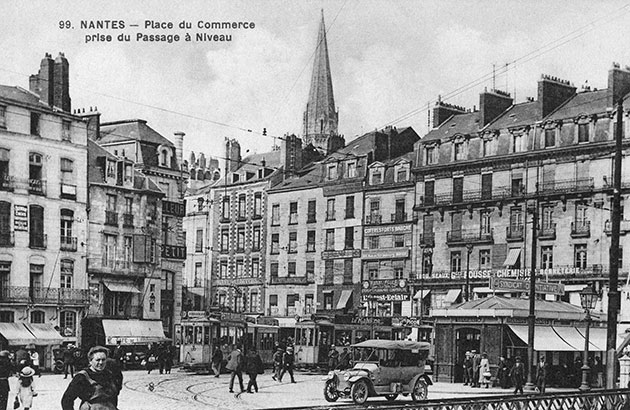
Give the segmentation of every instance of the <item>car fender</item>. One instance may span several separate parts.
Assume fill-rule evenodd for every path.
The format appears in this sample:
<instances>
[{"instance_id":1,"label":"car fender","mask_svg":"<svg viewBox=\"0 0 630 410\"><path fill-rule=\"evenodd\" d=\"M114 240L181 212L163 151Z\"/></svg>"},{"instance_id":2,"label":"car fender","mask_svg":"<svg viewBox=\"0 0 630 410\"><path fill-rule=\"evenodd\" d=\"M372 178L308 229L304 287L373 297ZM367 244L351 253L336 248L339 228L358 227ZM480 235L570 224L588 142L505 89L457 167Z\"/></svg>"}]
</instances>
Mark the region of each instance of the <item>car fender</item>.
<instances>
[{"instance_id":1,"label":"car fender","mask_svg":"<svg viewBox=\"0 0 630 410\"><path fill-rule=\"evenodd\" d=\"M415 376L414 376L409 384L410 389L414 389L413 388L418 379L420 379L424 380L427 385L428 386L433 385L433 383L429 375L425 374L419 374Z\"/></svg>"},{"instance_id":2,"label":"car fender","mask_svg":"<svg viewBox=\"0 0 630 410\"><path fill-rule=\"evenodd\" d=\"M329 372L328 374L322 377L322 380L326 381L331 380L335 380L337 379L337 375L333 372Z\"/></svg>"},{"instance_id":3,"label":"car fender","mask_svg":"<svg viewBox=\"0 0 630 410\"><path fill-rule=\"evenodd\" d=\"M373 388L372 380L368 379L370 378L364 375L357 375L350 377L350 379L348 381L351 385L361 380L365 380L368 385L368 386L370 389L370 391L374 389Z\"/></svg>"}]
</instances>

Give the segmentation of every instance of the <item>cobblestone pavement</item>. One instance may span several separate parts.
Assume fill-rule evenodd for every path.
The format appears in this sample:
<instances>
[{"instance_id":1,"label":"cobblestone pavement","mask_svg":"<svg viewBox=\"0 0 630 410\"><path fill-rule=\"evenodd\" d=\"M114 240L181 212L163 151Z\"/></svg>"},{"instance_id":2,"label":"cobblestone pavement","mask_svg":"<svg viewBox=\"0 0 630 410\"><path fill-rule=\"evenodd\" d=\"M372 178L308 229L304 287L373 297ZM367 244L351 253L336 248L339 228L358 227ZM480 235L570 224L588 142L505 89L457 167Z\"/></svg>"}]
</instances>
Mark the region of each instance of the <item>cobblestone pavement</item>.
<instances>
[{"instance_id":1,"label":"cobblestone pavement","mask_svg":"<svg viewBox=\"0 0 630 410\"><path fill-rule=\"evenodd\" d=\"M218 378L206 375L199 375L182 372L174 369L172 374L147 373L139 370L124 372L125 386L120 394L119 405L120 410L134 410L223 409L235 410L242 409L269 409L293 406L327 405L323 397L323 383L321 374L309 374L297 372L295 376L297 383L292 384L285 381L281 384L272 380L269 370L258 378L259 394L232 394L228 393L229 375L222 375ZM35 388L39 394L34 400L33 408L37 410L60 409L60 399L70 379L64 379L63 375L44 375L35 379ZM494 388L486 389L474 389L457 384L445 383L437 383L429 387L429 398L468 397L496 394L508 394L512 391ZM10 403L12 403L17 387L15 378L10 378L11 388ZM400 402L410 400L402 397ZM248 377L244 375L244 384ZM340 399L339 403L347 402ZM77 400L75 408L79 405ZM239 390L237 385L235 391Z\"/></svg>"}]
</instances>

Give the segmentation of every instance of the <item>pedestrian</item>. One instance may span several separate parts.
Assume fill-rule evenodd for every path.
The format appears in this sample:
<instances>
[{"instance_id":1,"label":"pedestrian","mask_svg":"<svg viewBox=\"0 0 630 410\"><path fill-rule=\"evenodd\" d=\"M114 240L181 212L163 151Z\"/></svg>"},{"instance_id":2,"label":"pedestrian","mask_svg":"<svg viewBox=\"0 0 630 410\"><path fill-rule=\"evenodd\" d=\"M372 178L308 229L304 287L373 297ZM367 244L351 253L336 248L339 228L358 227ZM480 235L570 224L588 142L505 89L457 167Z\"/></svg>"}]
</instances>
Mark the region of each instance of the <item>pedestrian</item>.
<instances>
[{"instance_id":1,"label":"pedestrian","mask_svg":"<svg viewBox=\"0 0 630 410\"><path fill-rule=\"evenodd\" d=\"M245 391L243 383L242 373L243 365L243 356L240 345L237 345L235 349L230 353L226 367L227 369L231 371L229 390L230 394L234 392L233 390L234 380L236 376L239 381L240 391L243 392Z\"/></svg>"},{"instance_id":2,"label":"pedestrian","mask_svg":"<svg viewBox=\"0 0 630 410\"><path fill-rule=\"evenodd\" d=\"M479 377L478 382L480 387L489 388L491 376L489 361L486 353L484 352L481 356L479 367Z\"/></svg>"},{"instance_id":3,"label":"pedestrian","mask_svg":"<svg viewBox=\"0 0 630 410\"><path fill-rule=\"evenodd\" d=\"M30 353L21 347L20 349L18 349L15 355L16 359L17 370L18 372L23 368L31 365L31 360Z\"/></svg>"},{"instance_id":4,"label":"pedestrian","mask_svg":"<svg viewBox=\"0 0 630 410\"><path fill-rule=\"evenodd\" d=\"M545 361L545 356L540 356L539 362L538 362L536 370L536 387L540 394L545 393L546 386L547 372L548 367Z\"/></svg>"},{"instance_id":5,"label":"pedestrian","mask_svg":"<svg viewBox=\"0 0 630 410\"><path fill-rule=\"evenodd\" d=\"M74 410L74 401L78 398L82 400L81 409L85 408L103 410L117 410L117 399L120 391L116 381L110 370L106 369L106 362L109 351L107 348L101 346L91 347L88 353L88 367L84 370L79 371L69 384L61 399L62 410Z\"/></svg>"},{"instance_id":6,"label":"pedestrian","mask_svg":"<svg viewBox=\"0 0 630 410\"><path fill-rule=\"evenodd\" d=\"M593 369L596 379L596 387L600 388L604 386L604 367L602 363L601 357L597 356L595 358L595 363Z\"/></svg>"},{"instance_id":7,"label":"pedestrian","mask_svg":"<svg viewBox=\"0 0 630 410\"><path fill-rule=\"evenodd\" d=\"M10 352L6 350L2 350L0 353L0 409L5 410L7 407L9 392L10 389L8 379L13 373L13 366L10 359Z\"/></svg>"},{"instance_id":8,"label":"pedestrian","mask_svg":"<svg viewBox=\"0 0 630 410\"><path fill-rule=\"evenodd\" d=\"M516 356L516 361L514 365L510 371L509 375L515 388L514 395L518 393L523 394L524 373L524 366L521 360L520 356Z\"/></svg>"},{"instance_id":9,"label":"pedestrian","mask_svg":"<svg viewBox=\"0 0 630 410\"><path fill-rule=\"evenodd\" d=\"M509 367L505 357L500 357L497 373L497 377L496 378L500 387L505 390L508 386L509 380L508 382Z\"/></svg>"},{"instance_id":10,"label":"pedestrian","mask_svg":"<svg viewBox=\"0 0 630 410\"><path fill-rule=\"evenodd\" d=\"M479 369L481 358L481 356L475 351L477 350L473 350L471 351L472 357L472 387L479 387Z\"/></svg>"},{"instance_id":11,"label":"pedestrian","mask_svg":"<svg viewBox=\"0 0 630 410\"><path fill-rule=\"evenodd\" d=\"M34 347L30 350L30 354L31 366L35 373L38 377L41 377L40 364L39 354L35 348Z\"/></svg>"},{"instance_id":12,"label":"pedestrian","mask_svg":"<svg viewBox=\"0 0 630 410\"><path fill-rule=\"evenodd\" d=\"M211 365L214 376L218 378L219 377L223 361L223 354L221 349L220 346L216 346L214 350L214 352L211 359Z\"/></svg>"},{"instance_id":13,"label":"pedestrian","mask_svg":"<svg viewBox=\"0 0 630 410\"><path fill-rule=\"evenodd\" d=\"M258 374L264 374L264 366L261 358L257 351L252 347L248 353L245 368L247 373L249 377L247 388L247 393L253 393L252 386L257 394L258 392L258 385L256 381Z\"/></svg>"},{"instance_id":14,"label":"pedestrian","mask_svg":"<svg viewBox=\"0 0 630 410\"><path fill-rule=\"evenodd\" d=\"M339 359L339 353L336 348L337 347L333 344L332 344L329 351L328 356L328 367L329 371L335 370L337 368Z\"/></svg>"},{"instance_id":15,"label":"pedestrian","mask_svg":"<svg viewBox=\"0 0 630 410\"><path fill-rule=\"evenodd\" d=\"M112 358L122 364L123 358L125 355L124 349L121 343L121 340L118 340L116 346L113 351L112 356Z\"/></svg>"},{"instance_id":16,"label":"pedestrian","mask_svg":"<svg viewBox=\"0 0 630 410\"><path fill-rule=\"evenodd\" d=\"M18 400L22 406L24 410L32 408L33 397L38 395L33 388L33 377L36 373L34 369L28 366L26 366L19 372L18 377L18 392L16 398L16 402L14 405L14 409Z\"/></svg>"},{"instance_id":17,"label":"pedestrian","mask_svg":"<svg viewBox=\"0 0 630 410\"><path fill-rule=\"evenodd\" d=\"M282 362L284 354L284 350L278 344L276 351L274 352L273 359L273 369L274 373L272 377L273 380L278 381L279 381L280 374L282 370L282 366L283 362Z\"/></svg>"},{"instance_id":18,"label":"pedestrian","mask_svg":"<svg viewBox=\"0 0 630 410\"><path fill-rule=\"evenodd\" d=\"M345 370L351 367L351 355L347 347L344 347L342 353L340 357L340 361L338 366L340 370Z\"/></svg>"},{"instance_id":19,"label":"pedestrian","mask_svg":"<svg viewBox=\"0 0 630 410\"><path fill-rule=\"evenodd\" d=\"M468 385L472 385L472 379L471 375L472 371L472 363L471 352L466 350L465 355L463 362L464 382L464 386Z\"/></svg>"},{"instance_id":20,"label":"pedestrian","mask_svg":"<svg viewBox=\"0 0 630 410\"><path fill-rule=\"evenodd\" d=\"M166 357L166 352L165 345L158 345L156 357L159 371L159 374L164 374Z\"/></svg>"},{"instance_id":21,"label":"pedestrian","mask_svg":"<svg viewBox=\"0 0 630 410\"><path fill-rule=\"evenodd\" d=\"M164 358L164 365L165 373L170 375L173 364L173 350L171 345L166 343L165 347Z\"/></svg>"},{"instance_id":22,"label":"pedestrian","mask_svg":"<svg viewBox=\"0 0 630 410\"><path fill-rule=\"evenodd\" d=\"M68 378L68 373L70 373L72 378L74 378L74 358L73 345L69 343L66 348L63 352L64 374L64 379Z\"/></svg>"},{"instance_id":23,"label":"pedestrian","mask_svg":"<svg viewBox=\"0 0 630 410\"><path fill-rule=\"evenodd\" d=\"M287 371L291 378L291 383L296 383L293 372L294 364L294 350L293 346L288 346L283 356L283 362L282 371L278 379L282 383L282 378Z\"/></svg>"}]
</instances>

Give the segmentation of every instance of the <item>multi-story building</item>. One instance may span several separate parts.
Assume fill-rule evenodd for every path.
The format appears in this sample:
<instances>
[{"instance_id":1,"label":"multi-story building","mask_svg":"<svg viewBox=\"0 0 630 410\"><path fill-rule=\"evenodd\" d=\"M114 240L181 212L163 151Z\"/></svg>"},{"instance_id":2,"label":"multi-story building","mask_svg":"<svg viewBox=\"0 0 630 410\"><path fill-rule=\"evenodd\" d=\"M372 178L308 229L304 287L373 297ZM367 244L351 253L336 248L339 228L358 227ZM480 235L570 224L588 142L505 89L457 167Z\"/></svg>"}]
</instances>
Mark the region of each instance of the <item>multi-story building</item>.
<instances>
[{"instance_id":1,"label":"multi-story building","mask_svg":"<svg viewBox=\"0 0 630 410\"><path fill-rule=\"evenodd\" d=\"M76 343L79 330L78 321L86 311L87 305L86 247L88 222L86 212L88 193L85 175L87 171L87 127L80 117L70 114L70 98L68 92L68 63L62 53L54 60L48 55L42 60L39 72L30 78L30 92L18 87L0 86L0 332L9 345L31 343L36 345L45 359L43 366L50 367L51 345L65 341Z\"/></svg>"},{"instance_id":2,"label":"multi-story building","mask_svg":"<svg viewBox=\"0 0 630 410\"><path fill-rule=\"evenodd\" d=\"M565 293L561 299L579 305L579 292L586 284L594 283L602 298L599 309L607 304L606 288L609 267L611 188L615 131L617 124L615 111L616 101L630 91L630 70L615 66L608 72L608 89L577 91L569 82L544 75L538 83L538 98L514 105L508 94L494 91L481 93L480 111L464 112L457 107L438 105L434 112L435 128L416 144L417 166L413 171L417 178L418 250L416 257L419 269L416 290L431 291L430 305L435 308L447 306L453 302L481 297L489 293L489 277L524 278L535 268L539 279L565 283ZM622 259L621 272L627 276L628 261ZM621 252L628 244L622 228ZM627 176L629 164L626 160L621 171ZM532 226L536 229L536 241L532 243ZM539 223L531 224L535 213ZM532 252L537 264L532 266Z\"/></svg>"},{"instance_id":3,"label":"multi-story building","mask_svg":"<svg viewBox=\"0 0 630 410\"><path fill-rule=\"evenodd\" d=\"M185 212L183 200L188 172L184 169L182 155L184 133L176 132L173 137L175 144L147 125L146 120L134 119L97 124L99 132L96 136L95 142L114 156L129 160L133 163L135 169L152 181L165 195L156 205L162 211L152 216L158 218L155 223L159 226L160 251L159 266L154 273L161 281L155 292L156 302L160 310L160 315L166 336L171 338L181 316L182 300L181 286L184 260L186 255L182 225ZM156 233L151 240L159 241Z\"/></svg>"}]
</instances>

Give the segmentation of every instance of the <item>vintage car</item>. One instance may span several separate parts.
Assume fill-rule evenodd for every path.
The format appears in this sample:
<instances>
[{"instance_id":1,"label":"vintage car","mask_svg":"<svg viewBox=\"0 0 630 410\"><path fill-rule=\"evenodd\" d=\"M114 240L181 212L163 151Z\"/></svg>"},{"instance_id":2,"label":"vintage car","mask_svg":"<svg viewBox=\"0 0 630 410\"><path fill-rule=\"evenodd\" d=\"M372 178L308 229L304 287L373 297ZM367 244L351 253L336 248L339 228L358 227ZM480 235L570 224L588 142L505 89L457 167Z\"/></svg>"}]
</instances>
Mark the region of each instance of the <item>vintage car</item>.
<instances>
[{"instance_id":1,"label":"vintage car","mask_svg":"<svg viewBox=\"0 0 630 410\"><path fill-rule=\"evenodd\" d=\"M430 344L425 342L378 340L368 340L352 346L353 362L353 367L347 370L331 370L325 378L324 396L327 401L333 402L341 398L350 397L357 404L364 404L368 397L377 396L384 396L390 401L395 400L399 394L406 396L410 394L414 401L421 401L426 399L428 394L428 386L432 384L430 377L425 372L425 363L429 354Z\"/></svg>"}]
</instances>

